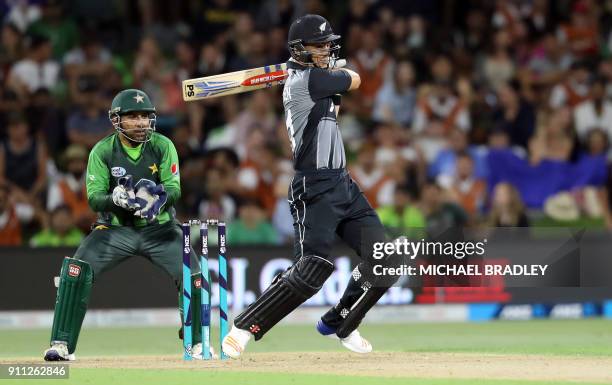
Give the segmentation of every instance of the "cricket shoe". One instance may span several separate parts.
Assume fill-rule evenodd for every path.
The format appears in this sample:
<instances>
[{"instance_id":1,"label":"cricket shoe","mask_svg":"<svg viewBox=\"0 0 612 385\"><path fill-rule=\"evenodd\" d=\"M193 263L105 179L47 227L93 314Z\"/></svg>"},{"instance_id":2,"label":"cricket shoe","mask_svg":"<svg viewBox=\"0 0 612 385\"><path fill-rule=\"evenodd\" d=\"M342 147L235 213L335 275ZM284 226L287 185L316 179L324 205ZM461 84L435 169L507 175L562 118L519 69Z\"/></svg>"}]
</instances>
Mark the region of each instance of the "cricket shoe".
<instances>
[{"instance_id":1,"label":"cricket shoe","mask_svg":"<svg viewBox=\"0 0 612 385\"><path fill-rule=\"evenodd\" d=\"M203 355L202 354L203 350L202 347L202 343L198 343L193 346L192 351L192 357L196 359L203 359ZM211 359L218 359L219 357L215 352L212 346L210 348L210 355Z\"/></svg>"},{"instance_id":2,"label":"cricket shoe","mask_svg":"<svg viewBox=\"0 0 612 385\"><path fill-rule=\"evenodd\" d=\"M244 351L252 335L249 331L237 328L234 324L230 331L222 341L222 351L227 355L232 358L238 358Z\"/></svg>"},{"instance_id":3,"label":"cricket shoe","mask_svg":"<svg viewBox=\"0 0 612 385\"><path fill-rule=\"evenodd\" d=\"M44 355L44 361L75 361L76 358L74 354L69 354L67 346L65 343L54 343L49 349L45 350Z\"/></svg>"},{"instance_id":4,"label":"cricket shoe","mask_svg":"<svg viewBox=\"0 0 612 385\"><path fill-rule=\"evenodd\" d=\"M317 331L321 334L327 337L334 339L340 340L340 341L344 347L354 352L363 354L372 352L372 346L369 341L361 336L358 330L355 330L348 335L347 337L343 338L339 338L336 334L336 329L333 328L324 323L322 320L319 320L316 326Z\"/></svg>"}]
</instances>

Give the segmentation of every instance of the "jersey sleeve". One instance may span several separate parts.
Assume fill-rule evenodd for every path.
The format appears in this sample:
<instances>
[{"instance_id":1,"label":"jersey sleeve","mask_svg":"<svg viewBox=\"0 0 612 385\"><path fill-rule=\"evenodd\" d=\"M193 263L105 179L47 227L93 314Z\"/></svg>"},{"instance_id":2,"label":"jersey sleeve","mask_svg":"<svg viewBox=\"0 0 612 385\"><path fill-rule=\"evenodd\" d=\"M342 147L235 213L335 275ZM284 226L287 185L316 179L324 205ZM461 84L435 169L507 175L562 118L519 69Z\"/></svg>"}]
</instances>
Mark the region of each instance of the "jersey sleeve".
<instances>
[{"instance_id":1,"label":"jersey sleeve","mask_svg":"<svg viewBox=\"0 0 612 385\"><path fill-rule=\"evenodd\" d=\"M108 167L103 158L103 145L96 145L90 153L87 166L86 185L87 195L89 204L93 211L100 212L116 211L117 207L112 200L112 194L109 193L109 181L110 175Z\"/></svg>"},{"instance_id":2,"label":"jersey sleeve","mask_svg":"<svg viewBox=\"0 0 612 385\"><path fill-rule=\"evenodd\" d=\"M163 139L161 148L163 155L160 170L160 179L168 195L167 201L167 205L173 205L180 197L181 193L178 155L174 145L169 139L165 138Z\"/></svg>"},{"instance_id":3,"label":"jersey sleeve","mask_svg":"<svg viewBox=\"0 0 612 385\"><path fill-rule=\"evenodd\" d=\"M346 92L349 88L351 84L351 77L347 71L339 70L329 71L318 68L314 68L310 71L310 75L308 81L308 89L312 99L317 100L337 94Z\"/></svg>"}]
</instances>

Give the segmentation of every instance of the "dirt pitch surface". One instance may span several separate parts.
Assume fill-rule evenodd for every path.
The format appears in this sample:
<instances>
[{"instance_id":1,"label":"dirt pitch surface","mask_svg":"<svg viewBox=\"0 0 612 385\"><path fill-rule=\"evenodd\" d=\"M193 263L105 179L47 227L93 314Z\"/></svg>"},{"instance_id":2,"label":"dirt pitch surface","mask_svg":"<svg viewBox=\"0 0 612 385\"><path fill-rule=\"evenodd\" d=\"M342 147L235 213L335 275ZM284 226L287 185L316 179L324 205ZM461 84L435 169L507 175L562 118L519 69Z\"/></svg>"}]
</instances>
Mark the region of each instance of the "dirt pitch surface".
<instances>
[{"instance_id":1,"label":"dirt pitch surface","mask_svg":"<svg viewBox=\"0 0 612 385\"><path fill-rule=\"evenodd\" d=\"M567 381L612 382L612 357L604 357L497 354L465 353L426 353L386 352L374 353L364 356L349 353L329 352L309 352L305 353L251 353L238 360L220 361L183 361L179 356L127 356L105 357L82 357L70 365L76 368L116 368L208 370L258 372L325 374L399 377L424 378L462 378ZM32 362L41 363L37 360Z\"/></svg>"}]
</instances>

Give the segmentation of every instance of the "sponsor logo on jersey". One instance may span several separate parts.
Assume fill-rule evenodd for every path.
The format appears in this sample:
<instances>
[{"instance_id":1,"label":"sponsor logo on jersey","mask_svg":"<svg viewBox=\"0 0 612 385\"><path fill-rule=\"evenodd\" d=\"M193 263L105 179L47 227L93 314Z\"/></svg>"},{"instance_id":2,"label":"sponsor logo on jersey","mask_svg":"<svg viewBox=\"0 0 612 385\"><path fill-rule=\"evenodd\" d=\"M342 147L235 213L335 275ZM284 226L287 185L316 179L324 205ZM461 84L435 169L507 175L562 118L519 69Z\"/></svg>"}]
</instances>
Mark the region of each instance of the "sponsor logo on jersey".
<instances>
[{"instance_id":1,"label":"sponsor logo on jersey","mask_svg":"<svg viewBox=\"0 0 612 385\"><path fill-rule=\"evenodd\" d=\"M178 164L174 163L171 166L171 171L173 175L177 176L179 173Z\"/></svg>"},{"instance_id":2,"label":"sponsor logo on jersey","mask_svg":"<svg viewBox=\"0 0 612 385\"><path fill-rule=\"evenodd\" d=\"M200 289L201 287L201 279L196 279L194 282L194 284L195 288Z\"/></svg>"},{"instance_id":3,"label":"sponsor logo on jersey","mask_svg":"<svg viewBox=\"0 0 612 385\"><path fill-rule=\"evenodd\" d=\"M126 173L126 172L125 168L121 167L113 167L112 166L111 171L112 176L117 177L121 177L125 175Z\"/></svg>"},{"instance_id":4,"label":"sponsor logo on jersey","mask_svg":"<svg viewBox=\"0 0 612 385\"><path fill-rule=\"evenodd\" d=\"M80 274L81 268L77 265L73 264L69 264L68 267L68 275L72 277L78 277Z\"/></svg>"}]
</instances>

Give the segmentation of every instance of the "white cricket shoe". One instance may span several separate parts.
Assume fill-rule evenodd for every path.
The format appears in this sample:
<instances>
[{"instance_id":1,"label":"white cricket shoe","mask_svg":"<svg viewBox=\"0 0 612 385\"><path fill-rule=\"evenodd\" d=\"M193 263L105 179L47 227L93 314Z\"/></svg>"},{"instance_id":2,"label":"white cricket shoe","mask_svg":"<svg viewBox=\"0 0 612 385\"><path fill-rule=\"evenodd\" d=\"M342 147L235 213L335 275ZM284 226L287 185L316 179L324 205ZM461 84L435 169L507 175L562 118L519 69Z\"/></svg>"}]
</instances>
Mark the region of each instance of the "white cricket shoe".
<instances>
[{"instance_id":1,"label":"white cricket shoe","mask_svg":"<svg viewBox=\"0 0 612 385\"><path fill-rule=\"evenodd\" d=\"M356 353L361 353L363 354L372 352L372 346L369 341L361 336L358 330L354 330L349 336L339 339L344 347Z\"/></svg>"},{"instance_id":2,"label":"white cricket shoe","mask_svg":"<svg viewBox=\"0 0 612 385\"><path fill-rule=\"evenodd\" d=\"M203 351L202 347L202 343L196 343L192 348L192 357L196 359L203 359L202 353ZM212 346L210 346L210 353L211 359L218 359L219 357L215 352Z\"/></svg>"},{"instance_id":3,"label":"white cricket shoe","mask_svg":"<svg viewBox=\"0 0 612 385\"><path fill-rule=\"evenodd\" d=\"M342 345L346 348L354 352L363 354L372 352L372 346L369 341L361 336L358 330L355 330L349 334L350 335L344 338L340 338L335 334L336 330L326 324L321 320L319 320L316 326L317 331L324 336L341 341Z\"/></svg>"},{"instance_id":4,"label":"white cricket shoe","mask_svg":"<svg viewBox=\"0 0 612 385\"><path fill-rule=\"evenodd\" d=\"M244 351L252 335L249 331L237 328L234 324L230 331L222 341L222 351L227 355L232 358L238 358Z\"/></svg>"},{"instance_id":5,"label":"white cricket shoe","mask_svg":"<svg viewBox=\"0 0 612 385\"><path fill-rule=\"evenodd\" d=\"M69 354L67 344L63 343L54 343L49 349L45 350L44 355L44 361L75 361L75 354Z\"/></svg>"}]
</instances>

